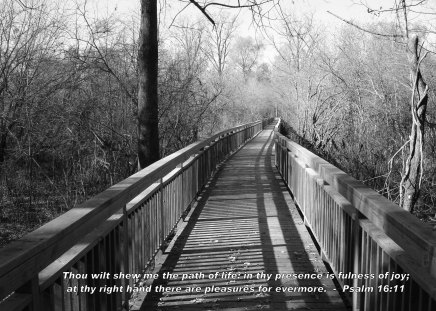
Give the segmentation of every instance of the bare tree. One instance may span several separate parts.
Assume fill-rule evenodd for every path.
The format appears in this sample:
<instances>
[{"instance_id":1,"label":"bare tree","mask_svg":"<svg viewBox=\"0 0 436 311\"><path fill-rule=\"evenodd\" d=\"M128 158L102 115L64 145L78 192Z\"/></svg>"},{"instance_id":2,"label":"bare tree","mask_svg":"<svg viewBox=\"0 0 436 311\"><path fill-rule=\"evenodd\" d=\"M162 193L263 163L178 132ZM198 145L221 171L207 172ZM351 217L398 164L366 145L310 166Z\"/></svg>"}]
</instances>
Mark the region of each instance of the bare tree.
<instances>
[{"instance_id":1,"label":"bare tree","mask_svg":"<svg viewBox=\"0 0 436 311\"><path fill-rule=\"evenodd\" d=\"M138 62L138 108L137 112L138 124L138 151L139 167L144 168L159 159L159 142L158 119L158 29L157 0L141 0L141 19L139 39Z\"/></svg>"},{"instance_id":2,"label":"bare tree","mask_svg":"<svg viewBox=\"0 0 436 311\"><path fill-rule=\"evenodd\" d=\"M412 122L412 126L408 142L404 144L401 149L405 148L408 144L407 158L404 162L402 177L400 185L400 206L407 211L413 212L416 203L419 197L423 174L423 159L424 137L426 122L426 115L428 99L428 87L422 76L421 69L421 64L427 53L419 39L418 34L411 29L409 18L409 10L415 9L425 3L425 1L410 1L402 0L394 3L391 7L384 9L375 9L367 7L368 13L376 14L387 13L394 13L397 18L397 27L393 33L385 33L378 31L369 30L344 19L332 13L331 14L339 18L345 22L361 30L377 36L386 37L404 42L409 61L410 75L410 80L412 92L410 103ZM400 153L397 151L394 156Z\"/></svg>"},{"instance_id":3,"label":"bare tree","mask_svg":"<svg viewBox=\"0 0 436 311\"><path fill-rule=\"evenodd\" d=\"M138 137L138 155L140 169L159 159L159 141L158 118L158 92L157 88L158 82L158 21L157 0L141 0L141 17L138 59ZM189 0L189 4L196 6L214 25L214 20L206 10L210 7L219 7L233 9L240 9L245 8L251 10L253 17L260 19L269 12L262 9L265 4L273 4L280 0L249 0L239 1L235 4L229 1L224 0L218 1L212 1L201 4L194 0ZM217 60L218 69L222 72L225 61L223 58ZM219 52L226 54L225 50Z\"/></svg>"},{"instance_id":4,"label":"bare tree","mask_svg":"<svg viewBox=\"0 0 436 311\"><path fill-rule=\"evenodd\" d=\"M51 63L50 56L54 59L59 56L59 43L56 39L64 29L60 19L50 6L43 6L44 2L34 3L39 9L24 6L10 0L1 2L0 13L0 150L0 176L1 168L7 154L8 144L12 142L17 143L26 155L31 158L31 150L25 151L20 143L22 135L31 135L27 121L32 122L28 117L26 122L24 115L30 116L33 109L38 105L45 101L45 96L57 91L65 81L65 76L55 72L50 72L45 66L49 67ZM42 76L46 79L42 85Z\"/></svg>"},{"instance_id":5,"label":"bare tree","mask_svg":"<svg viewBox=\"0 0 436 311\"><path fill-rule=\"evenodd\" d=\"M290 120L294 125L298 133L304 137L310 132L309 123L315 119L309 120L310 110L310 103L315 96L320 94L319 89L320 79L323 79L319 73L316 65L318 61L317 57L319 54L321 42L319 28L315 25L313 15L298 15L293 12L289 13L277 5L277 13L279 17L271 26L273 30L269 38L278 55L275 63L276 75L286 87L279 90L285 100L287 108L285 108L284 113L288 114Z\"/></svg>"},{"instance_id":6,"label":"bare tree","mask_svg":"<svg viewBox=\"0 0 436 311\"><path fill-rule=\"evenodd\" d=\"M414 35L408 39L408 52L410 65L412 88L411 104L412 126L410 136L409 149L409 153L403 170L403 174L400 186L400 203L403 209L412 212L420 194L423 171L423 159L424 137L426 118L426 114L428 99L428 87L422 76L420 65L425 56L420 54L420 47L418 36Z\"/></svg>"},{"instance_id":7,"label":"bare tree","mask_svg":"<svg viewBox=\"0 0 436 311\"><path fill-rule=\"evenodd\" d=\"M235 16L229 19L227 15L220 15L218 20L214 21L215 25L211 31L210 29L209 41L203 48L203 50L213 67L219 76L222 77L227 65L230 48L237 26L236 21L237 17Z\"/></svg>"},{"instance_id":8,"label":"bare tree","mask_svg":"<svg viewBox=\"0 0 436 311\"><path fill-rule=\"evenodd\" d=\"M257 63L262 48L262 44L258 43L251 37L239 37L234 45L233 60L235 63L241 70L245 80L247 80L248 76L253 72L253 70Z\"/></svg>"},{"instance_id":9,"label":"bare tree","mask_svg":"<svg viewBox=\"0 0 436 311\"><path fill-rule=\"evenodd\" d=\"M182 25L174 28L168 41L172 52L163 54L160 61L159 96L160 103L159 118L160 142L162 155L166 155L175 151L198 139L201 134L209 127L207 122L209 115L214 113L211 109L215 101L220 94L220 90L213 89L208 82L207 75L207 65L208 61L201 48L205 40L205 27L200 22L200 26L185 21Z\"/></svg>"}]
</instances>

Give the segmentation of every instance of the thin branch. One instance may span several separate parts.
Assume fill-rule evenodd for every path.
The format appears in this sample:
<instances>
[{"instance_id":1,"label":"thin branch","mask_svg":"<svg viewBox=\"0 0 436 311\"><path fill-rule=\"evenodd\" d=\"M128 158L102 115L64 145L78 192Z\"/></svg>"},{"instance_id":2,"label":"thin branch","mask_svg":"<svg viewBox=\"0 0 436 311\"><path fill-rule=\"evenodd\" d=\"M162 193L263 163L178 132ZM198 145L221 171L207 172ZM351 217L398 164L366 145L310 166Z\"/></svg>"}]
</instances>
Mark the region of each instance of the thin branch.
<instances>
[{"instance_id":1,"label":"thin branch","mask_svg":"<svg viewBox=\"0 0 436 311\"><path fill-rule=\"evenodd\" d=\"M174 17L171 22L168 28L171 28L173 25L177 17L192 3L189 3L181 9Z\"/></svg>"},{"instance_id":2,"label":"thin branch","mask_svg":"<svg viewBox=\"0 0 436 311\"><path fill-rule=\"evenodd\" d=\"M394 159L400 151L402 151L410 141L410 139L409 139L400 147L390 159L388 162L388 171L386 175L385 184L384 189L389 189L389 182L390 176L392 172L393 163Z\"/></svg>"},{"instance_id":3,"label":"thin branch","mask_svg":"<svg viewBox=\"0 0 436 311\"><path fill-rule=\"evenodd\" d=\"M212 5L225 7L226 8L251 8L262 5L266 3L272 2L274 0L266 0L264 1L259 2L261 3L257 3L255 0L254 2L250 4L247 4L241 5L238 0L238 4L236 5L232 5L214 2L209 3L204 6L204 8L208 8L207 7Z\"/></svg>"},{"instance_id":4,"label":"thin branch","mask_svg":"<svg viewBox=\"0 0 436 311\"><path fill-rule=\"evenodd\" d=\"M410 12L418 14L429 15L436 15L436 12L429 12L419 11L411 10L409 9Z\"/></svg>"},{"instance_id":5,"label":"thin branch","mask_svg":"<svg viewBox=\"0 0 436 311\"><path fill-rule=\"evenodd\" d=\"M26 5L22 0L16 0L22 8L32 10L40 9L38 7L34 7Z\"/></svg>"},{"instance_id":6,"label":"thin branch","mask_svg":"<svg viewBox=\"0 0 436 311\"><path fill-rule=\"evenodd\" d=\"M199 3L194 0L190 0L190 2L196 6L206 17L213 25L214 26L215 26L215 22L214 21L208 13L206 12L205 7L202 7Z\"/></svg>"},{"instance_id":7,"label":"thin branch","mask_svg":"<svg viewBox=\"0 0 436 311\"><path fill-rule=\"evenodd\" d=\"M326 12L328 13L339 19L348 24L362 31L375 35L383 37L396 38L401 38L405 37L403 35L391 34L384 34L368 30L369 29L365 29L354 23L350 21L344 19L333 13L329 11Z\"/></svg>"},{"instance_id":8,"label":"thin branch","mask_svg":"<svg viewBox=\"0 0 436 311\"><path fill-rule=\"evenodd\" d=\"M237 4L234 5L217 2L211 2L203 5L203 6L198 3L197 0L189 0L189 2L195 5L207 18L215 27L215 23L211 16L206 12L206 8L210 6L218 6L231 9L238 9L247 8L251 10L253 14L253 22L254 20L254 15L258 15L262 21L264 16L270 12L268 11L262 14L262 8L261 10L262 5L269 3L274 3L275 0L262 0L258 2L258 0L246 0L245 4L241 4L241 0L237 0Z\"/></svg>"},{"instance_id":9,"label":"thin branch","mask_svg":"<svg viewBox=\"0 0 436 311\"><path fill-rule=\"evenodd\" d=\"M371 8L367 5L361 2L360 4L367 8L367 12L369 13L373 13L375 12L380 13L384 13L389 12L398 11L398 7L394 7L386 9L373 9ZM413 4L405 4L405 1L402 0L403 3L404 1L404 6L407 8L418 6L425 2L427 0L421 0L420 2Z\"/></svg>"},{"instance_id":10,"label":"thin branch","mask_svg":"<svg viewBox=\"0 0 436 311\"><path fill-rule=\"evenodd\" d=\"M404 16L405 26L406 38L410 37L409 36L408 17L407 19L407 8L405 0L402 0L402 7Z\"/></svg>"}]
</instances>

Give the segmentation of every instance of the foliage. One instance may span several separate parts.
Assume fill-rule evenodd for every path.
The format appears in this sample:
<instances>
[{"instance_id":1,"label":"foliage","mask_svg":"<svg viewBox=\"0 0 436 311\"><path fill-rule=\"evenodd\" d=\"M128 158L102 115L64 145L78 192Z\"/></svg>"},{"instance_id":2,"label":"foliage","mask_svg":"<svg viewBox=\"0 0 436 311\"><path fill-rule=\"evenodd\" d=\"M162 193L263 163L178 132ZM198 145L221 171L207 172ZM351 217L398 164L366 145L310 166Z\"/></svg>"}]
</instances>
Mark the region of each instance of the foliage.
<instances>
[{"instance_id":1,"label":"foliage","mask_svg":"<svg viewBox=\"0 0 436 311\"><path fill-rule=\"evenodd\" d=\"M135 172L137 168L137 78L138 24L135 18L130 22L111 14L97 17L91 14L86 2L69 9L41 0L33 1L31 7L24 7L18 1L6 0L1 3L0 17L0 177L0 218L1 244L32 230ZM217 78L212 53L219 53L218 49L208 48L214 28L192 21L181 27L173 27L159 37L159 112L160 154L165 156L195 141L227 127L259 118L263 113L262 103L248 104L254 96L244 97L245 83L232 78L232 60L226 57L233 45L233 32L236 26L234 18L230 23L223 21L222 34L226 36L226 55L220 64L221 76ZM251 89L258 90L257 86L251 85ZM219 38L220 34L215 32L215 38ZM257 81L253 76L250 83Z\"/></svg>"},{"instance_id":2,"label":"foliage","mask_svg":"<svg viewBox=\"0 0 436 311\"><path fill-rule=\"evenodd\" d=\"M280 10L264 41L241 33L239 20L233 14L213 14L215 26L203 20L179 20L171 28L160 27L158 77L160 155L165 156L191 143L229 127L267 117L279 115L289 122L288 133L316 152L395 202L399 202L399 190L404 162L407 156L404 146L409 137L411 123L410 110L411 85L404 40L375 36L345 24L330 38L312 15L288 14ZM6 0L0 3L0 228L2 243L37 227L135 172L138 166L137 148L138 134L137 120L138 100L138 20L123 19L114 13L97 17L91 13L86 3L69 8L42 0L34 0L31 7L25 7L15 0ZM422 188L416 215L425 220L433 219L436 203L436 158L436 131L432 129L425 132ZM434 54L429 54L421 64L423 75L429 88L428 120L435 122L434 90L436 83ZM394 32L397 25L387 22L365 26L377 33ZM273 47L276 57L271 63L265 59L269 45ZM418 25L423 37L430 37L426 27Z\"/></svg>"},{"instance_id":3,"label":"foliage","mask_svg":"<svg viewBox=\"0 0 436 311\"><path fill-rule=\"evenodd\" d=\"M393 41L387 38L375 36L352 27L344 26L328 44L319 41L313 45L317 48L304 58L305 62L295 63L295 53L279 54L275 67L280 68L275 77L277 91L281 96L281 113L303 142L317 153L326 157L344 170L395 202L399 203L399 186L401 181L403 164L407 156L403 146L408 141L411 123L410 110L410 98L413 90L409 77L410 70L406 52L406 42L401 40ZM424 152L425 158L423 162L424 170L422 193L416 211L417 216L425 220L432 220L435 213L435 184L432 180L435 172L434 167L434 130L426 132ZM425 79L430 86L434 86L436 81L430 73L436 60L432 54L426 58L422 64ZM367 27L385 33L394 26L388 24L368 25ZM313 38L317 37L316 26L312 30L306 25L303 34ZM434 120L434 105L428 110ZM307 53L308 46L302 52Z\"/></svg>"}]
</instances>

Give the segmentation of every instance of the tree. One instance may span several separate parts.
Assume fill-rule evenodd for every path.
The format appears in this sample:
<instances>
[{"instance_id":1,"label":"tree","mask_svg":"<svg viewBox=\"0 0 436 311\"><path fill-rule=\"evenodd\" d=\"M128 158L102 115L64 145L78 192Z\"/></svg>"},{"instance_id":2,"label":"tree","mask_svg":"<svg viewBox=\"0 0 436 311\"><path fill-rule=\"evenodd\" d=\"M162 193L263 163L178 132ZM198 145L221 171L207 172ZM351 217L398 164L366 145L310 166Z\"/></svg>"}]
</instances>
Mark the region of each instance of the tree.
<instances>
[{"instance_id":1,"label":"tree","mask_svg":"<svg viewBox=\"0 0 436 311\"><path fill-rule=\"evenodd\" d=\"M408 39L408 51L410 66L410 73L412 85L411 107L412 123L409 146L409 154L403 170L403 175L400 186L400 203L403 209L412 212L420 194L423 170L423 158L424 138L428 97L428 87L422 76L420 65L425 55L421 56L418 36L414 35Z\"/></svg>"},{"instance_id":2,"label":"tree","mask_svg":"<svg viewBox=\"0 0 436 311\"><path fill-rule=\"evenodd\" d=\"M406 48L406 52L409 59L410 79L412 94L410 102L412 124L409 139L401 148L402 149L409 145L407 158L404 162L400 187L400 206L409 212L413 212L415 205L419 198L423 172L423 160L424 138L428 97L428 87L423 78L421 71L421 64L427 53L421 54L424 48L420 41L417 32L413 33L409 20L409 10L418 6L423 5L426 1L410 1L402 0L387 9L374 9L367 7L368 13L379 14L387 12L394 12L398 20L397 27L392 33L386 33L365 29L349 21L343 19L331 13L333 15L353 26L368 33L378 36L402 40Z\"/></svg>"},{"instance_id":3,"label":"tree","mask_svg":"<svg viewBox=\"0 0 436 311\"><path fill-rule=\"evenodd\" d=\"M220 94L220 89L215 89L208 83L210 76L207 75L208 61L202 50L205 39L205 27L200 23L185 22L179 26L172 29L170 37L166 41L167 50L164 43L160 50L159 71L159 120L160 142L162 156L172 153L195 141L200 137L207 135L209 129L213 130L207 120L216 112L211 109Z\"/></svg>"},{"instance_id":4,"label":"tree","mask_svg":"<svg viewBox=\"0 0 436 311\"><path fill-rule=\"evenodd\" d=\"M141 0L141 18L139 39L138 62L138 108L137 112L138 124L138 153L139 167L143 168L151 164L159 159L159 142L158 119L158 28L157 5L157 0Z\"/></svg>"},{"instance_id":5,"label":"tree","mask_svg":"<svg viewBox=\"0 0 436 311\"><path fill-rule=\"evenodd\" d=\"M159 141L158 118L158 92L157 88L158 82L158 31L157 0L141 0L141 17L139 41L138 62L138 110L137 114L138 122L138 151L139 167L143 168L148 165L159 159ZM253 17L263 18L264 14L262 10L263 5L270 3L271 5L280 0L249 0L239 1L236 5L231 2L223 0L220 2L207 2L201 5L195 0L189 0L188 4L193 4L215 25L214 21L207 11L208 7L218 6L223 8L238 9L245 8L251 10ZM221 58L218 69L222 71L223 60Z\"/></svg>"},{"instance_id":6,"label":"tree","mask_svg":"<svg viewBox=\"0 0 436 311\"><path fill-rule=\"evenodd\" d=\"M257 63L262 47L260 43L255 42L252 37L239 37L236 42L234 46L234 52L232 57L236 65L241 69L244 79L247 80L248 76L252 73L254 68Z\"/></svg>"},{"instance_id":7,"label":"tree","mask_svg":"<svg viewBox=\"0 0 436 311\"><path fill-rule=\"evenodd\" d=\"M236 16L231 18L230 21L227 21L228 17L224 15L220 15L219 20L215 22L214 28L210 31L209 41L203 49L204 52L207 57L220 78L222 78L224 72L227 66L227 62L230 51L230 46L232 42L233 36L237 28L236 21Z\"/></svg>"},{"instance_id":8,"label":"tree","mask_svg":"<svg viewBox=\"0 0 436 311\"><path fill-rule=\"evenodd\" d=\"M277 11L279 17L273 26L272 24L273 34L269 37L278 55L275 60L276 76L281 82L277 86L286 107L284 111L288 120L295 126L298 133L305 137L311 129L308 123L316 119L309 120L310 111L312 108L310 104L315 96L320 96L319 87L324 77L319 74L319 69L317 65L321 42L321 38L319 30L315 24L313 15L307 15L299 16L293 13L286 13L279 5Z\"/></svg>"}]
</instances>

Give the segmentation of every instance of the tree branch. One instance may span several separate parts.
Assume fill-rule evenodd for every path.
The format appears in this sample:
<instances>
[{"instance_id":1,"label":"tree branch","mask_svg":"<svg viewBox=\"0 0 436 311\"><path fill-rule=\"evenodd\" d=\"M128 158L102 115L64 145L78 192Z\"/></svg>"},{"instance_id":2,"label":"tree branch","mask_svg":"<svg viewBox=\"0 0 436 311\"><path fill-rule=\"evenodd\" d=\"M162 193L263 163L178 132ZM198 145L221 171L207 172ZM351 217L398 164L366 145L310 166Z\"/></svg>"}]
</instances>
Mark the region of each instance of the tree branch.
<instances>
[{"instance_id":1,"label":"tree branch","mask_svg":"<svg viewBox=\"0 0 436 311\"><path fill-rule=\"evenodd\" d=\"M215 27L215 23L211 16L206 12L206 8L210 6L218 6L226 8L234 9L247 8L251 9L254 14L254 12L256 7L258 8L258 12L256 13L262 16L260 7L265 4L268 3L274 3L275 0L246 0L243 5L242 3L241 5L241 0L237 0L237 4L234 5L230 4L223 3L217 2L210 2L203 5L203 6L199 4L197 0L189 0L189 2L195 5L206 17Z\"/></svg>"},{"instance_id":2,"label":"tree branch","mask_svg":"<svg viewBox=\"0 0 436 311\"><path fill-rule=\"evenodd\" d=\"M34 10L38 9L38 7L35 7L29 6L26 4L21 0L17 0L17 1L21 7L25 9Z\"/></svg>"},{"instance_id":3,"label":"tree branch","mask_svg":"<svg viewBox=\"0 0 436 311\"><path fill-rule=\"evenodd\" d=\"M395 38L401 38L405 37L403 35L391 34L384 34L368 30L369 29L365 29L354 23L350 21L344 19L333 13L329 11L326 12L328 13L339 19L348 24L362 31L375 35L384 37Z\"/></svg>"},{"instance_id":4,"label":"tree branch","mask_svg":"<svg viewBox=\"0 0 436 311\"><path fill-rule=\"evenodd\" d=\"M184 7L175 15L170 24L168 28L171 28L173 25L177 17L192 3L189 3Z\"/></svg>"},{"instance_id":5,"label":"tree branch","mask_svg":"<svg viewBox=\"0 0 436 311\"><path fill-rule=\"evenodd\" d=\"M274 0L265 0L258 3L257 4L256 0L253 0L251 4L240 4L240 1L238 1L238 5L232 5L214 2L209 3L204 6L204 8L206 8L211 5L220 6L227 8L252 8L257 6L262 5L269 2L271 2Z\"/></svg>"},{"instance_id":6,"label":"tree branch","mask_svg":"<svg viewBox=\"0 0 436 311\"><path fill-rule=\"evenodd\" d=\"M214 21L208 13L206 12L205 7L202 7L199 3L194 0L190 0L190 2L196 6L206 17L213 25L214 26L215 26L215 22Z\"/></svg>"},{"instance_id":7,"label":"tree branch","mask_svg":"<svg viewBox=\"0 0 436 311\"><path fill-rule=\"evenodd\" d=\"M360 4L367 8L367 12L370 13L375 13L373 12L381 13L397 11L399 10L399 6L386 9L373 9L371 8L367 5L361 2ZM422 0L417 3L413 4L406 4L405 1L401 0L402 3L403 1L402 5L404 8L408 8L418 6L425 2L427 0Z\"/></svg>"}]
</instances>

